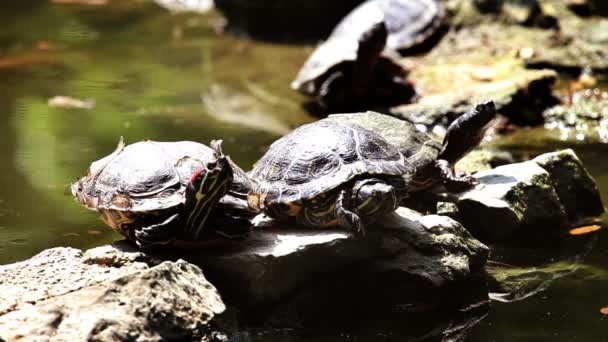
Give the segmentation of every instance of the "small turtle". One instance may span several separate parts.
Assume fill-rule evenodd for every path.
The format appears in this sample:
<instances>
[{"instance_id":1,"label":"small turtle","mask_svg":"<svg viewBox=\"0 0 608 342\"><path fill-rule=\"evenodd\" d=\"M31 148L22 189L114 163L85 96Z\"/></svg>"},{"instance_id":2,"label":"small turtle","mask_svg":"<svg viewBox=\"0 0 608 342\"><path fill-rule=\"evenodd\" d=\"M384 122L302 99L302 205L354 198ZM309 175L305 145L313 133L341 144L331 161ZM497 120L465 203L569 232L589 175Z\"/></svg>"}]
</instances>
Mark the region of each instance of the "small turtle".
<instances>
[{"instance_id":1,"label":"small turtle","mask_svg":"<svg viewBox=\"0 0 608 342\"><path fill-rule=\"evenodd\" d=\"M248 173L254 184L248 199L251 207L257 210L264 210L269 216L280 219L295 217L297 223L312 227L326 227L337 226L351 230L358 235L364 233L364 223L372 222L383 214L393 211L406 195L407 185L415 169L401 154L398 150L379 135L358 125L341 123L333 121L320 121L302 126L272 144L267 152L256 164L254 169Z\"/></svg>"},{"instance_id":2,"label":"small turtle","mask_svg":"<svg viewBox=\"0 0 608 342\"><path fill-rule=\"evenodd\" d=\"M199 143L187 141L169 142L143 141L126 146L121 139L116 150L112 154L92 163L87 174L72 185L71 190L77 201L89 208L98 212L105 223L142 247L164 244L168 244L174 240L197 240L207 231L206 225L213 213L213 209L223 196L232 188L236 197L249 191L250 184L244 172L221 152L221 141L211 141L211 148Z\"/></svg>"},{"instance_id":3,"label":"small turtle","mask_svg":"<svg viewBox=\"0 0 608 342\"><path fill-rule=\"evenodd\" d=\"M370 20L376 20L378 13L382 13L388 32L386 47L391 50L402 51L410 49L423 43L440 30L445 18L445 11L442 4L436 0L368 0L356 8L341 21L334 29L331 36L342 36L360 30L359 27L367 27Z\"/></svg>"},{"instance_id":4,"label":"small turtle","mask_svg":"<svg viewBox=\"0 0 608 342\"><path fill-rule=\"evenodd\" d=\"M355 32L345 32L339 36L334 35L316 49L306 62L291 85L293 89L315 98L318 105L324 110L343 111L360 109L375 105L387 106L411 102L415 97L416 93L414 87L407 79L408 72L396 62L390 51L384 51L388 32L380 13L376 21L366 26L366 30Z\"/></svg>"},{"instance_id":5,"label":"small turtle","mask_svg":"<svg viewBox=\"0 0 608 342\"><path fill-rule=\"evenodd\" d=\"M383 136L389 143L397 147L402 154L416 167L415 177L409 185L410 192L426 189L441 181L448 191L461 191L477 183L471 175L456 175L454 171L454 164L463 157L481 142L487 129L496 115L495 104L491 101L483 103L477 104L472 110L462 115L450 124L442 143L435 140L427 134L418 130L413 124L390 116L374 112L343 114L337 114L331 115L322 121L333 121L360 125Z\"/></svg>"}]
</instances>

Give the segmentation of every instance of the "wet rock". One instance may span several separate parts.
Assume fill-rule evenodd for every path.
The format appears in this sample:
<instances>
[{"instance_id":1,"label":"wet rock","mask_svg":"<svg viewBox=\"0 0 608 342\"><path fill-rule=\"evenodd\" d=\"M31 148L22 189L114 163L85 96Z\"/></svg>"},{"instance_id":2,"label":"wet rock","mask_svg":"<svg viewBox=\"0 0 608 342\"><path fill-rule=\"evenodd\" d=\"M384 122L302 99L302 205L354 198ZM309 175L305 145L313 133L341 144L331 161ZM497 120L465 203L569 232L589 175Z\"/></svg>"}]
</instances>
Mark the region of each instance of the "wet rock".
<instances>
[{"instance_id":1,"label":"wet rock","mask_svg":"<svg viewBox=\"0 0 608 342\"><path fill-rule=\"evenodd\" d=\"M2 313L0 317L0 337L7 340L50 338L57 341L71 341L110 340L114 341L200 339L221 335L210 326L214 318L226 309L214 287L207 281L199 268L184 261L166 262L156 265L157 261L145 257L141 252L131 251L124 245L106 246L85 252L70 248L56 248L45 251L29 260L0 267L0 280L3 294Z\"/></svg>"},{"instance_id":2,"label":"wet rock","mask_svg":"<svg viewBox=\"0 0 608 342\"><path fill-rule=\"evenodd\" d=\"M573 150L567 149L556 152L543 154L532 160L544 169L548 171L551 181L570 220L574 221L579 218L602 215L604 208L597 185Z\"/></svg>"},{"instance_id":3,"label":"wet rock","mask_svg":"<svg viewBox=\"0 0 608 342\"><path fill-rule=\"evenodd\" d=\"M557 75L553 70L527 70L522 63L510 58L497 59L493 57L486 57L479 59L460 56L452 57L442 56L435 59L424 59L413 62L411 78L422 95L417 103L391 108L391 114L416 124L426 126L430 131L437 125L445 127L459 116L481 101L492 99L495 103L498 112L506 116L513 122L526 125L542 123L542 111L557 102L552 93L552 87Z\"/></svg>"},{"instance_id":4,"label":"wet rock","mask_svg":"<svg viewBox=\"0 0 608 342\"><path fill-rule=\"evenodd\" d=\"M493 56L518 55L527 65L549 67L561 69L581 69L588 66L598 70L608 70L608 61L605 57L608 53L608 47L605 43L607 19L598 17L588 18L579 16L568 8L568 1L564 0L541 2L533 16L523 22L528 26L512 25L513 20L500 20L505 18L504 14L513 18L520 16L501 12L502 16L498 19L496 13L481 13L472 2L477 0L449 0L450 6L454 13L452 23L454 28L432 53L438 56L461 56L466 59L467 54ZM544 30L530 25L553 28ZM515 11L510 13L518 13L517 6L510 5ZM525 49L530 52L523 54L517 53ZM522 1L509 1L515 3Z\"/></svg>"},{"instance_id":5,"label":"wet rock","mask_svg":"<svg viewBox=\"0 0 608 342\"><path fill-rule=\"evenodd\" d=\"M571 141L604 142L608 142L608 92L597 89L586 89L574 92L564 99L563 104L552 107L546 110L544 114L546 121L544 127L554 132L555 140Z\"/></svg>"},{"instance_id":6,"label":"wet rock","mask_svg":"<svg viewBox=\"0 0 608 342\"><path fill-rule=\"evenodd\" d=\"M375 307L391 307L401 300L433 300L440 293L449 292L457 283L466 282L482 269L487 255L487 248L473 237L457 222L445 216L424 216L405 208L399 208L396 213L370 228L365 238L354 238L342 231L325 231L297 230L286 228L255 230L247 243L232 249L225 248L214 253L200 253L180 256L203 267L211 280L218 288L227 302L241 309L252 319L264 320L268 317L290 326L302 324L310 319L317 324L325 317L331 322L337 322L347 312L354 313L369 310L372 301ZM338 295L334 293L338 289L344 289L343 282L348 279L348 290ZM269 315L264 317L262 308L266 308ZM321 310L324 314L312 314ZM327 303L319 306L319 302Z\"/></svg>"},{"instance_id":7,"label":"wet rock","mask_svg":"<svg viewBox=\"0 0 608 342\"><path fill-rule=\"evenodd\" d=\"M559 229L572 222L576 218L593 215L600 215L603 211L603 207L597 186L571 149L557 152L545 154L526 162L506 165L490 170L480 172L475 175L479 182L476 187L459 195L456 201L464 224L477 237L483 241L498 241L510 237L515 233L527 229L531 232L538 232L545 228Z\"/></svg>"},{"instance_id":8,"label":"wet rock","mask_svg":"<svg viewBox=\"0 0 608 342\"><path fill-rule=\"evenodd\" d=\"M457 171L472 173L491 169L498 166L514 163L515 159L511 153L507 151L502 151L491 149L477 149L470 152L457 163L456 168Z\"/></svg>"}]
</instances>

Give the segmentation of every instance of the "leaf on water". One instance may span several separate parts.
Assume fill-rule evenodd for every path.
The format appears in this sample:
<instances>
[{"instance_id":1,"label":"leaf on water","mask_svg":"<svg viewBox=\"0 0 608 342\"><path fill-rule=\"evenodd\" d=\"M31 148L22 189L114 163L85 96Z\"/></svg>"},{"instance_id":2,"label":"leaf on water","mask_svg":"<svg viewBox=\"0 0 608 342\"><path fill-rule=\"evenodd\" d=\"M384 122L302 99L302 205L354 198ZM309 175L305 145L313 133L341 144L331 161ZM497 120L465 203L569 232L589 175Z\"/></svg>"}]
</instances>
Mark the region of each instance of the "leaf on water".
<instances>
[{"instance_id":1,"label":"leaf on water","mask_svg":"<svg viewBox=\"0 0 608 342\"><path fill-rule=\"evenodd\" d=\"M96 103L92 100L88 99L83 100L66 96L56 96L48 100L48 105L52 107L68 108L85 109L92 109Z\"/></svg>"},{"instance_id":2,"label":"leaf on water","mask_svg":"<svg viewBox=\"0 0 608 342\"><path fill-rule=\"evenodd\" d=\"M600 313L604 315L608 315L608 306L604 306L606 307L602 307L600 310Z\"/></svg>"},{"instance_id":3,"label":"leaf on water","mask_svg":"<svg viewBox=\"0 0 608 342\"><path fill-rule=\"evenodd\" d=\"M597 231L601 229L601 225L590 225L588 226L584 226L575 228L570 230L569 233L571 235L582 235L591 233Z\"/></svg>"}]
</instances>

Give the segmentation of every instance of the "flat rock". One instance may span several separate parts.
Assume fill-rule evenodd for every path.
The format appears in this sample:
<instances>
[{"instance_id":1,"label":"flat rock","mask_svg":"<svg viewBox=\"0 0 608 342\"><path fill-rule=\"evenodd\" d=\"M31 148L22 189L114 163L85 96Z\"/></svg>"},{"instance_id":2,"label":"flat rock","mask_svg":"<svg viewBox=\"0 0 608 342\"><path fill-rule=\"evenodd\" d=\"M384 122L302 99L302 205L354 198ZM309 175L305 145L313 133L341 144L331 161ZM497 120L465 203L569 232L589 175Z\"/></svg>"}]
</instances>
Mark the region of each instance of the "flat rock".
<instances>
[{"instance_id":1,"label":"flat rock","mask_svg":"<svg viewBox=\"0 0 608 342\"><path fill-rule=\"evenodd\" d=\"M0 316L0 339L9 340L90 341L136 341L187 340L209 338L222 335L209 326L213 319L224 311L225 307L217 291L205 278L200 268L184 261L164 262L155 266L156 262L145 263L142 252L129 252L119 246L105 246L85 252L70 248L56 248L45 251L26 261L1 267L0 276L3 295L3 310Z\"/></svg>"},{"instance_id":2,"label":"flat rock","mask_svg":"<svg viewBox=\"0 0 608 342\"><path fill-rule=\"evenodd\" d=\"M525 229L537 232L541 229L549 227L556 229L563 228L576 219L581 217L598 215L603 212L603 206L596 184L572 150L565 150L557 152L544 154L530 161L502 166L475 174L480 183L474 188L457 196L456 202L462 222L475 236L483 241L499 241Z\"/></svg>"},{"instance_id":3,"label":"flat rock","mask_svg":"<svg viewBox=\"0 0 608 342\"><path fill-rule=\"evenodd\" d=\"M290 324L294 323L293 317L299 317L309 310L311 304L325 300L339 282L349 279L376 279L375 286L390 288L396 290L385 294L400 292L402 297L405 284L412 290L407 293L410 298L428 298L430 293L437 294L450 288L454 284L471 278L482 269L488 254L487 247L472 237L458 222L443 216L424 216L406 208L399 208L396 212L368 229L367 235L363 238L355 238L342 231L298 229L283 227L256 229L245 243L211 252L184 254L178 256L201 266L212 281L218 288L228 303L254 315L259 319L264 319L260 308L267 308L270 315L276 317L278 312L286 311L291 314L278 314L288 320ZM355 281L349 284L350 290L332 299L343 299L354 311L367 307L367 301L354 294L367 288L368 282ZM344 310L345 305L323 305L324 310L335 317ZM381 302L385 305L393 305L397 298ZM376 295L368 292L368 299ZM395 275L401 282L392 280ZM293 298L310 298L302 301Z\"/></svg>"},{"instance_id":4,"label":"flat rock","mask_svg":"<svg viewBox=\"0 0 608 342\"><path fill-rule=\"evenodd\" d=\"M547 69L537 70L528 70L522 62L510 57L497 58L492 56L485 56L476 58L459 56L441 56L443 57L417 59L410 62L412 70L410 77L415 83L422 97L415 103L391 108L391 114L416 124L426 126L431 131L435 125L446 126L453 120L466 112L477 103L491 99L495 102L498 112L508 117L511 121L522 124L537 124L542 122L542 111L557 102L552 93L552 87L557 75L555 71Z\"/></svg>"}]
</instances>

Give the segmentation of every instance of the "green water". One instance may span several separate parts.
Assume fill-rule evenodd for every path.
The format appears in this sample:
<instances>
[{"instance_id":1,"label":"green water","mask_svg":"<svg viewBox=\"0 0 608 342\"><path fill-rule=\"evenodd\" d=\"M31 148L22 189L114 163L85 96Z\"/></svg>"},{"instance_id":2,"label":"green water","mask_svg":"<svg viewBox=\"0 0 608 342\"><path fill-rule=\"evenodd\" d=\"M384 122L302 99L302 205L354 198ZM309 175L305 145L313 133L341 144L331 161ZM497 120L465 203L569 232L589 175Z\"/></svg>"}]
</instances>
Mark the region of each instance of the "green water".
<instances>
[{"instance_id":1,"label":"green water","mask_svg":"<svg viewBox=\"0 0 608 342\"><path fill-rule=\"evenodd\" d=\"M300 124L314 120L301 109L302 98L287 86L312 48L253 42L215 33L219 23L217 13L201 16L169 13L153 4L140 1L113 1L105 6L58 5L32 0L17 2L0 10L0 78L0 262L4 264L25 259L47 248L58 246L89 248L121 238L102 224L94 214L79 206L66 191L69 184L84 173L91 162L111 152L122 135L128 143L144 139L209 141L224 138L224 151L247 170L272 141ZM472 329L467 341L608 341L607 317L599 313L600 307L608 305L605 291L608 279L608 243L603 233L599 240L574 272L552 282L548 289L517 303L493 303L489 315ZM608 198L608 145L563 144L558 147L574 147L601 186L604 198ZM48 106L48 99L58 95L95 100L93 109L69 109ZM534 154L556 149L555 145L519 143L510 144L520 153ZM365 337L348 335L323 339L374 340L381 336L401 340L399 328ZM279 335L271 332L260 335L259 340L275 341Z\"/></svg>"}]
</instances>

